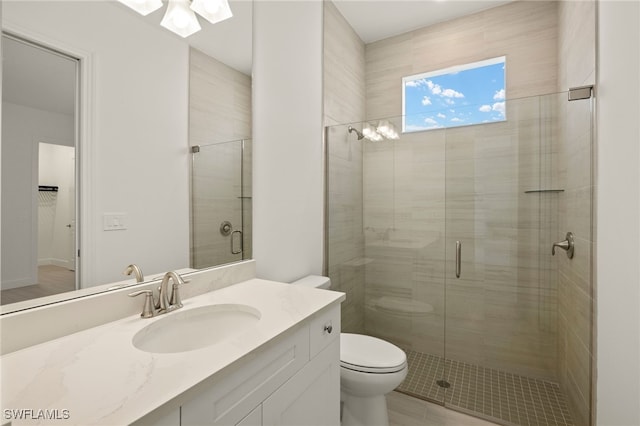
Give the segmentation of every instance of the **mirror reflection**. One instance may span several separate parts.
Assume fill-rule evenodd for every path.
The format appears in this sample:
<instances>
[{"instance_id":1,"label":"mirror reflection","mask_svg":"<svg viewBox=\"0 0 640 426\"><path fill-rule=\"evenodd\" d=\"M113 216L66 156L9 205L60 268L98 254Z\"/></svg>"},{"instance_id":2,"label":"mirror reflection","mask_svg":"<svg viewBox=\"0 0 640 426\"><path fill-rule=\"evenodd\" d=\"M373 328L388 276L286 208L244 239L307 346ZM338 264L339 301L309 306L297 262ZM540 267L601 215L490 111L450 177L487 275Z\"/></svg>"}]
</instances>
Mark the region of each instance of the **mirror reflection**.
<instances>
[{"instance_id":1,"label":"mirror reflection","mask_svg":"<svg viewBox=\"0 0 640 426\"><path fill-rule=\"evenodd\" d=\"M2 94L3 129L2 140L3 171L2 204L2 303L6 304L76 289L76 200L75 181L76 159L76 108L78 59L9 35L2 35L4 88Z\"/></svg>"},{"instance_id":2,"label":"mirror reflection","mask_svg":"<svg viewBox=\"0 0 640 426\"><path fill-rule=\"evenodd\" d=\"M122 274L131 263L138 266L148 281L168 270L191 270L250 258L251 107L250 103L251 33L251 2L229 1L234 17L214 25L201 19L202 30L186 40L159 26L164 10L143 17L116 1L23 2L3 2L2 205L2 313L133 283L136 278ZM239 155L224 162L202 163L208 178L199 181L197 198L210 204L195 202L196 177L191 172L197 161L191 147L228 146L240 144ZM220 233L220 224L226 220L232 224L228 236ZM32 58L40 56L53 60L45 65ZM217 253L200 254L208 248L218 247Z\"/></svg>"}]
</instances>

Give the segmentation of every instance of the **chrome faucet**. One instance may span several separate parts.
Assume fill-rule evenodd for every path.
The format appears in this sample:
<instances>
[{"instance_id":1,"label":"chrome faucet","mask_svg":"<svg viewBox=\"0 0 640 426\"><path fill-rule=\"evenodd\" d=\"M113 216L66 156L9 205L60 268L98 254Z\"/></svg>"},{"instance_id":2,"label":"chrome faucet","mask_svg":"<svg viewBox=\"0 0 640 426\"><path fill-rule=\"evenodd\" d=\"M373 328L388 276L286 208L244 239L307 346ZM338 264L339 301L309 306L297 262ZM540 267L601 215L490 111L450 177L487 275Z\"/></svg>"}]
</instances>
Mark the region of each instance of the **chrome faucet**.
<instances>
[{"instance_id":1,"label":"chrome faucet","mask_svg":"<svg viewBox=\"0 0 640 426\"><path fill-rule=\"evenodd\" d=\"M123 272L124 275L130 276L133 272L135 276L135 278L137 283L140 283L144 281L144 276L140 268L135 264L129 264Z\"/></svg>"},{"instance_id":2,"label":"chrome faucet","mask_svg":"<svg viewBox=\"0 0 640 426\"><path fill-rule=\"evenodd\" d=\"M141 316L144 318L150 318L156 315L164 314L183 307L179 291L179 286L186 283L179 274L173 271L169 271L164 276L160 285L157 304L154 300L153 290L142 290L131 293L127 295L133 297L144 294L145 300ZM170 297L168 294L169 291L168 286L170 280L173 280Z\"/></svg>"}]
</instances>

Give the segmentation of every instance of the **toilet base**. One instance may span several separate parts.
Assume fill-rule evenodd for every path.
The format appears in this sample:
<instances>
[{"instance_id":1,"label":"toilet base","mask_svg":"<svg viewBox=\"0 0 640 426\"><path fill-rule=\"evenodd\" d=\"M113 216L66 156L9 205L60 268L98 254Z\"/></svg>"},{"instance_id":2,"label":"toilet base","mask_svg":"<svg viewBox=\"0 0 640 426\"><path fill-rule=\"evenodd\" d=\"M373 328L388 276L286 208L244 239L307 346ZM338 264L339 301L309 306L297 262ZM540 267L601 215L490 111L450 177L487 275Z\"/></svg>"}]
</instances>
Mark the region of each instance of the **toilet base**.
<instances>
[{"instance_id":1,"label":"toilet base","mask_svg":"<svg viewBox=\"0 0 640 426\"><path fill-rule=\"evenodd\" d=\"M370 397L359 397L341 392L343 400L341 426L389 426L389 421L388 417L387 404L385 395Z\"/></svg>"}]
</instances>

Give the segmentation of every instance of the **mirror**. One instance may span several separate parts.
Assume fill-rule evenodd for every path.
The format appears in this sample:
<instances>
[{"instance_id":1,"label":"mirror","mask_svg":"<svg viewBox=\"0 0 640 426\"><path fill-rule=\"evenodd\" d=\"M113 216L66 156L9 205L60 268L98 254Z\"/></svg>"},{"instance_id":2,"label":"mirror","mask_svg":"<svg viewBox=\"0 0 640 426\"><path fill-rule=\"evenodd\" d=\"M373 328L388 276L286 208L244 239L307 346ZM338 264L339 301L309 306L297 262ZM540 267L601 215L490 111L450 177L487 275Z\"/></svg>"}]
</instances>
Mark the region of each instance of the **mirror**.
<instances>
[{"instance_id":1,"label":"mirror","mask_svg":"<svg viewBox=\"0 0 640 426\"><path fill-rule=\"evenodd\" d=\"M6 188L15 187L18 182L5 165L10 156L5 156L6 109L3 98L2 233L3 313L99 291L105 291L116 283L134 284L134 278L121 275L126 266L135 262L150 279L168 270L188 270L248 258L249 250L239 258L211 259L192 264L194 246L190 235L197 218L190 207L192 183L191 168L196 156L188 147L243 140L246 147L250 146L250 86L252 5L250 1L229 1L234 17L214 25L200 19L202 30L185 40L158 25L167 6L145 17L115 1L3 1L2 19L3 31L74 58L79 61L74 126L76 176L72 181L79 196L74 205L60 193L43 195L43 204L51 207L53 197L76 213L76 218L68 217L62 226L71 225L62 245L80 253L66 268L76 280L75 291L5 306L5 271L10 262L8 255L21 258L15 246L4 242L5 232L13 227L4 211L12 206L4 200ZM29 164L24 166L34 178L28 184L29 197L38 201L37 176L46 172L35 172L28 156ZM33 147L30 152L39 152L38 145L62 145L41 134L26 137ZM249 152L245 149L245 157L235 169L245 169L244 182L250 182ZM250 191L241 185L234 199L246 208ZM235 235L235 251L247 247L247 235ZM194 102L192 95L198 86L209 86L209 92ZM38 252L37 231L29 235L29 250ZM35 220L31 209L16 216L29 223ZM250 215L243 213L239 221L234 220L232 232L238 230L239 223L250 221ZM233 123L222 126L211 125L217 121L228 123L227 111L234 111ZM231 87L247 95L233 97L224 95ZM216 229L217 235L227 240L225 247L231 249L230 236L224 236ZM242 106L224 104L242 99ZM37 261L30 260L29 265L32 274ZM235 88L236 81L242 81L242 89Z\"/></svg>"}]
</instances>

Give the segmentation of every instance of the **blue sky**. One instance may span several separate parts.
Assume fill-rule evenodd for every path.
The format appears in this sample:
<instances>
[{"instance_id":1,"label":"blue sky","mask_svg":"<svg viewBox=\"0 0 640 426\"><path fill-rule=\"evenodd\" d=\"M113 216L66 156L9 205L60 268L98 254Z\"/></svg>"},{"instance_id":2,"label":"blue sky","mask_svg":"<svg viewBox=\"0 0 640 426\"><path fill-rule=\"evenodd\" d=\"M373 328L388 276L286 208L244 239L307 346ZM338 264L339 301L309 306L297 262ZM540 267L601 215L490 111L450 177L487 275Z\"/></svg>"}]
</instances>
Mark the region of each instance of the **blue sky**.
<instances>
[{"instance_id":1,"label":"blue sky","mask_svg":"<svg viewBox=\"0 0 640 426\"><path fill-rule=\"evenodd\" d=\"M475 68L463 69L468 66L421 74L403 79L404 101L404 131L409 132L490 122L501 121L505 120L505 70L504 57L482 63L470 64Z\"/></svg>"}]
</instances>

